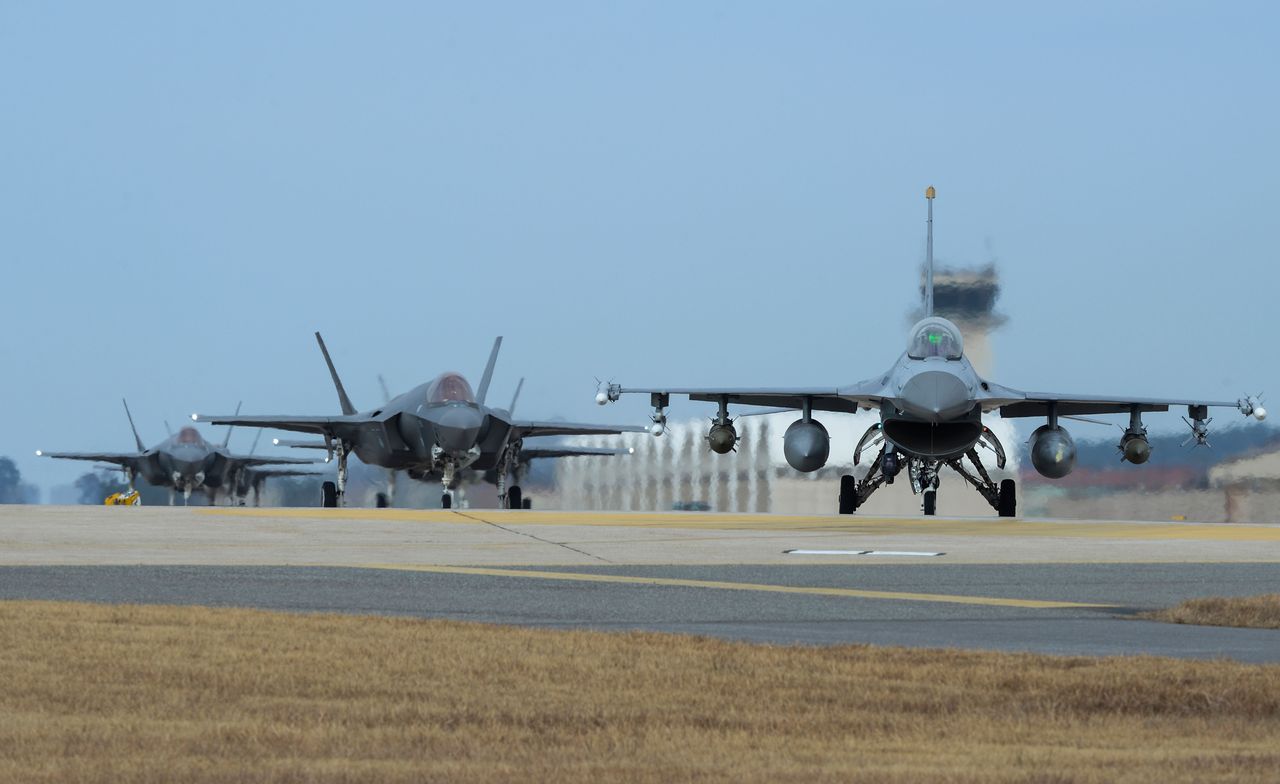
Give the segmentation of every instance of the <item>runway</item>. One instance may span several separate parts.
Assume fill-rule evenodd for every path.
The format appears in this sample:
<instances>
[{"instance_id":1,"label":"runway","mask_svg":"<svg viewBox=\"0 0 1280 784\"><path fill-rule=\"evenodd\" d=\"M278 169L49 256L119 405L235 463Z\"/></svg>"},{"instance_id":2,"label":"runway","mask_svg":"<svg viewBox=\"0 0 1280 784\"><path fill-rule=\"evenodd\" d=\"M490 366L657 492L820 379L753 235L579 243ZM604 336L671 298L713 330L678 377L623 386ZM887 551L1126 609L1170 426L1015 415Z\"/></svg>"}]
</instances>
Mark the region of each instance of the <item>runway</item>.
<instances>
[{"instance_id":1,"label":"runway","mask_svg":"<svg viewBox=\"0 0 1280 784\"><path fill-rule=\"evenodd\" d=\"M776 515L529 513L491 511L168 509L11 507L0 509L0 598L239 606L286 610L405 615L554 627L670 631L776 643L831 644L850 643L1031 651L1079 655L1142 654L1280 662L1278 631L1180 626L1133 620L1130 615L1198 596L1261 594L1280 590L1280 526L923 518L793 517ZM794 555L796 549L848 551L867 555Z\"/></svg>"}]
</instances>

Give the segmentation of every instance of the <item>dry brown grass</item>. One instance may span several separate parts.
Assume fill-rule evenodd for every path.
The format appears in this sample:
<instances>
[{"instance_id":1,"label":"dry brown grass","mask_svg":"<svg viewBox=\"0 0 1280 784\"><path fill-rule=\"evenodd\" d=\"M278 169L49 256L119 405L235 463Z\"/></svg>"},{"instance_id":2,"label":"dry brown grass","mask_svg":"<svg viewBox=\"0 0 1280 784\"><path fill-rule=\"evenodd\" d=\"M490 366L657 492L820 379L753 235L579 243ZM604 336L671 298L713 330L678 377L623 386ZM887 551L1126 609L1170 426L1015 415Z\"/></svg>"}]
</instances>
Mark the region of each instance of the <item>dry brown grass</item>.
<instances>
[{"instance_id":1,"label":"dry brown grass","mask_svg":"<svg viewBox=\"0 0 1280 784\"><path fill-rule=\"evenodd\" d=\"M99 606L67 603L7 602L0 612L0 781L213 782L270 781L670 781L1069 782L1276 781L1280 773L1280 667L1151 659L1090 659L901 649L774 647L667 635L539 631L447 622L197 608Z\"/></svg>"},{"instance_id":2,"label":"dry brown grass","mask_svg":"<svg viewBox=\"0 0 1280 784\"><path fill-rule=\"evenodd\" d=\"M1136 617L1153 620L1183 624L1272 629L1280 629L1280 594L1267 594L1253 597L1218 597L1189 600L1171 608L1142 614Z\"/></svg>"}]
</instances>

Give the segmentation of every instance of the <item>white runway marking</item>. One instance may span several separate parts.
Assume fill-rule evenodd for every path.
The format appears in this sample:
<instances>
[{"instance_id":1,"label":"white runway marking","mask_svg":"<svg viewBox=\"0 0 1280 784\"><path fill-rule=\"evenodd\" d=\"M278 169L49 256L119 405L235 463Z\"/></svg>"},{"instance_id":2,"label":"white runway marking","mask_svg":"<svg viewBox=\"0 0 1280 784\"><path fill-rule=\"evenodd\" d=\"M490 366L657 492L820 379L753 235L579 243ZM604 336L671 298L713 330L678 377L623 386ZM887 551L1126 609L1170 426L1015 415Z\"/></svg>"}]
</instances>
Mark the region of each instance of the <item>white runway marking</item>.
<instances>
[{"instance_id":1,"label":"white runway marking","mask_svg":"<svg viewBox=\"0 0 1280 784\"><path fill-rule=\"evenodd\" d=\"M794 549L782 551L786 554L797 555L825 555L848 556L891 556L914 557L936 557L946 555L942 552L889 551L871 550L827 550L805 549Z\"/></svg>"}]
</instances>

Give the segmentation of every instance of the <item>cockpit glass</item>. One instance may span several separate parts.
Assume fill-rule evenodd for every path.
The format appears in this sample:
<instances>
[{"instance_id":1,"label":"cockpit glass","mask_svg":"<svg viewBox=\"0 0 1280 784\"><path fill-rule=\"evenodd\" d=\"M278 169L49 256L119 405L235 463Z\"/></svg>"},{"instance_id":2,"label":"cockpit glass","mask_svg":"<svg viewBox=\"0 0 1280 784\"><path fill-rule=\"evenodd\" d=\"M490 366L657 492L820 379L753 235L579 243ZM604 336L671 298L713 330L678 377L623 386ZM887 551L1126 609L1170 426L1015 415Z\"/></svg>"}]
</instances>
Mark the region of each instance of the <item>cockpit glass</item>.
<instances>
[{"instance_id":1,"label":"cockpit glass","mask_svg":"<svg viewBox=\"0 0 1280 784\"><path fill-rule=\"evenodd\" d=\"M909 347L908 356L914 359L923 359L933 357L941 357L947 359L960 359L963 353L961 338L954 326L942 319L924 321L916 327Z\"/></svg>"},{"instance_id":2,"label":"cockpit glass","mask_svg":"<svg viewBox=\"0 0 1280 784\"><path fill-rule=\"evenodd\" d=\"M174 440L177 444L199 444L203 443L203 439L197 430L191 427L184 427L178 433Z\"/></svg>"},{"instance_id":3,"label":"cockpit glass","mask_svg":"<svg viewBox=\"0 0 1280 784\"><path fill-rule=\"evenodd\" d=\"M428 388L427 397L429 403L464 402L471 403L475 402L474 394L469 384L464 377L456 373L446 373L437 377Z\"/></svg>"}]
</instances>

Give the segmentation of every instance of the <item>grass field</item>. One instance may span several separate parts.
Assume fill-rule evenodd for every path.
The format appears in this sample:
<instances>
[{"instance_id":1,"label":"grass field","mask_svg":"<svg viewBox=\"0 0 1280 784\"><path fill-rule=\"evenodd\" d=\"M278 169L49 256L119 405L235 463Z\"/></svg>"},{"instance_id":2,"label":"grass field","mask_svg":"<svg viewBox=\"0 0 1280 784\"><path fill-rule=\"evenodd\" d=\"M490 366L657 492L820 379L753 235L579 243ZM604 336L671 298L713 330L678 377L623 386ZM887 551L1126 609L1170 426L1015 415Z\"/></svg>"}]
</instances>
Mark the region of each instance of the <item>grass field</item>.
<instances>
[{"instance_id":1,"label":"grass field","mask_svg":"<svg viewBox=\"0 0 1280 784\"><path fill-rule=\"evenodd\" d=\"M754 645L680 636L543 631L434 621L197 608L123 607L41 602L0 602L0 781L172 782L645 781L1092 782L1275 781L1280 773L1280 667L1150 659L1095 659L857 647L803 648Z\"/></svg>"},{"instance_id":2,"label":"grass field","mask_svg":"<svg viewBox=\"0 0 1280 784\"><path fill-rule=\"evenodd\" d=\"M1216 597L1189 600L1172 608L1141 614L1141 618L1174 623L1251 628L1280 629L1280 594L1269 594L1251 597Z\"/></svg>"}]
</instances>

